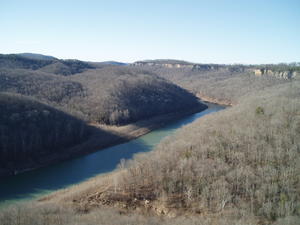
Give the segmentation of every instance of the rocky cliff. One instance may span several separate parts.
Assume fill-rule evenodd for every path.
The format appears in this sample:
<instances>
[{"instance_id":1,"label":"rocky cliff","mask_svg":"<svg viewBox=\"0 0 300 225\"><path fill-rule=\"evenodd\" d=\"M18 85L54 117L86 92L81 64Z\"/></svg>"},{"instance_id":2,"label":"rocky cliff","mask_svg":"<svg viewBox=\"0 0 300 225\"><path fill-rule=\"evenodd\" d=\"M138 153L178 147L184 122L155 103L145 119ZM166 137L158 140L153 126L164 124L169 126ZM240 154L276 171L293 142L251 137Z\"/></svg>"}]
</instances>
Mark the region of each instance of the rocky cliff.
<instances>
[{"instance_id":1,"label":"rocky cliff","mask_svg":"<svg viewBox=\"0 0 300 225\"><path fill-rule=\"evenodd\" d=\"M138 61L132 64L134 66L156 66L170 68L193 68L194 64L185 61L177 60L147 60L143 61Z\"/></svg>"},{"instance_id":2,"label":"rocky cliff","mask_svg":"<svg viewBox=\"0 0 300 225\"><path fill-rule=\"evenodd\" d=\"M262 76L274 76L281 79L292 79L297 77L300 76L300 72L296 71L289 70L285 71L277 71L269 69L253 69L253 73L257 76L259 77Z\"/></svg>"},{"instance_id":3,"label":"rocky cliff","mask_svg":"<svg viewBox=\"0 0 300 225\"><path fill-rule=\"evenodd\" d=\"M250 65L236 64L213 64L191 63L186 61L166 59L160 59L156 60L152 60L138 61L130 65L134 66L163 68L170 69L168 68L177 69L183 69L186 71L190 71L202 73L211 72L222 72L230 74L237 73L245 73L254 74L258 77L267 75L275 77L281 79L285 79L287 80L295 78L300 77L300 64L296 63L284 64L285 63L277 64Z\"/></svg>"},{"instance_id":4,"label":"rocky cliff","mask_svg":"<svg viewBox=\"0 0 300 225\"><path fill-rule=\"evenodd\" d=\"M225 70L231 72L244 72L247 67L243 65L234 65L216 64L212 64L192 63L188 62L179 60L162 60L158 59L160 60L153 60L137 61L130 65L135 66L142 66L166 68L187 69L189 70L202 72L211 71Z\"/></svg>"}]
</instances>

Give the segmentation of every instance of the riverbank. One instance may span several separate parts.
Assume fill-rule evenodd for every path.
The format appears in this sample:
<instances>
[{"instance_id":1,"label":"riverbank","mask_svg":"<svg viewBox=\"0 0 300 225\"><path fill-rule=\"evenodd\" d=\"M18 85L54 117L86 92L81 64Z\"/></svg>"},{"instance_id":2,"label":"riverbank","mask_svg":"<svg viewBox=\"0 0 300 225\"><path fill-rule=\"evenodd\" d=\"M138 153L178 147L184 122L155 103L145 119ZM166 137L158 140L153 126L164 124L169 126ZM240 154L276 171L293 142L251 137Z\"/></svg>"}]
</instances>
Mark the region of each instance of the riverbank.
<instances>
[{"instance_id":1,"label":"riverbank","mask_svg":"<svg viewBox=\"0 0 300 225\"><path fill-rule=\"evenodd\" d=\"M210 97L199 92L195 95L205 103L210 103L226 106L232 106L237 104L237 103L231 100L227 99L223 99Z\"/></svg>"},{"instance_id":2,"label":"riverbank","mask_svg":"<svg viewBox=\"0 0 300 225\"><path fill-rule=\"evenodd\" d=\"M91 134L87 140L82 143L67 149L59 154L57 153L51 155L47 155L43 157L36 158L35 160L22 165L17 168L4 169L0 170L0 178L15 175L43 167L63 161L67 160L101 150L105 148L126 142L139 137L148 133L155 129L159 128L173 121L178 119L195 113L200 112L208 108L207 105L204 109L202 104L196 107L186 111L172 113L156 116L145 120L137 121L137 122L122 126L112 126L97 124L89 124Z\"/></svg>"}]
</instances>

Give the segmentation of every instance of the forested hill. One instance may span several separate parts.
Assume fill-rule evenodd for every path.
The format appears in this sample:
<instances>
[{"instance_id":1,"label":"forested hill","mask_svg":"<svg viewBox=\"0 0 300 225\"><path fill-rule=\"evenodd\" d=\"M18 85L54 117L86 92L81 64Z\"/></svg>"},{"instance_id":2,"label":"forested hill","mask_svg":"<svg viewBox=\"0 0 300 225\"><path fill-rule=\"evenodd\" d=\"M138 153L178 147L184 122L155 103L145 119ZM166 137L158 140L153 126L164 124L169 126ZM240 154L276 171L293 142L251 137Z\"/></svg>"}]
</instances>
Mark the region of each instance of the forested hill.
<instances>
[{"instance_id":1,"label":"forested hill","mask_svg":"<svg viewBox=\"0 0 300 225\"><path fill-rule=\"evenodd\" d=\"M152 73L140 69L129 67L105 67L105 68L94 70L90 70L72 77L72 80L81 84L87 88L84 100L79 102L74 109L78 111L83 115L87 117L86 119L92 121L109 124L124 124L162 114L174 112L182 112L194 108L205 109L204 105L199 103L197 98L189 92L170 82Z\"/></svg>"},{"instance_id":2,"label":"forested hill","mask_svg":"<svg viewBox=\"0 0 300 225\"><path fill-rule=\"evenodd\" d=\"M60 75L65 75L65 76L74 74L82 72L86 70L95 68L96 67L89 64L89 63L77 60L63 60L57 59L53 57L42 56L33 54L25 53L27 54L10 54L6 55L0 54L0 68L17 69L23 69L40 70L42 71Z\"/></svg>"},{"instance_id":3,"label":"forested hill","mask_svg":"<svg viewBox=\"0 0 300 225\"><path fill-rule=\"evenodd\" d=\"M58 58L54 58L56 57L41 54L31 53L20 53L16 55L18 55L26 58L36 59L45 60L54 60Z\"/></svg>"},{"instance_id":4,"label":"forested hill","mask_svg":"<svg viewBox=\"0 0 300 225\"><path fill-rule=\"evenodd\" d=\"M0 55L0 107L1 111L0 128L0 170L12 171L21 164L23 168L33 167L42 155L55 159L64 153L65 148L73 147L93 136L88 133L86 128L88 124L98 125L123 125L150 118L171 113L184 114L203 110L207 107L199 101L196 96L152 72L118 63L113 62L93 63L76 60L61 60L53 57L31 54ZM103 146L102 141L108 137L97 130L97 143L92 147ZM88 149L81 149L80 151L91 151Z\"/></svg>"},{"instance_id":5,"label":"forested hill","mask_svg":"<svg viewBox=\"0 0 300 225\"><path fill-rule=\"evenodd\" d=\"M118 125L128 123L158 115L174 112L183 111L192 108L204 108L192 94L150 71L129 66L125 64L113 62L92 63L75 60L62 60L49 56L45 56L37 54L26 53L24 54L18 54L0 55L0 91L5 92L10 92L33 97L45 103L58 108L72 115L89 122L93 122Z\"/></svg>"},{"instance_id":6,"label":"forested hill","mask_svg":"<svg viewBox=\"0 0 300 225\"><path fill-rule=\"evenodd\" d=\"M11 92L33 97L54 107L61 109L67 113L89 122L103 123L107 124L118 125L124 124L162 114L185 111L192 108L198 108L200 110L205 108L193 94L162 78L153 73L133 67L115 66L108 66L101 68L88 70L69 77L59 76L38 70L20 69L0 69L0 91L5 92Z\"/></svg>"},{"instance_id":7,"label":"forested hill","mask_svg":"<svg viewBox=\"0 0 300 225\"><path fill-rule=\"evenodd\" d=\"M252 65L239 65L211 64L207 64L191 63L183 61L173 60L147 60L145 61L139 61L132 64L134 67L150 71L192 92L201 98L218 103L225 104L236 104L240 97L250 92L260 91L261 90L268 87L300 78L300 63L280 64Z\"/></svg>"},{"instance_id":8,"label":"forested hill","mask_svg":"<svg viewBox=\"0 0 300 225\"><path fill-rule=\"evenodd\" d=\"M34 167L41 157L53 157L57 154L62 154L67 148L80 143L86 139L89 134L89 130L84 122L67 114L35 100L31 98L19 95L8 93L0 93L0 176L21 166L27 168Z\"/></svg>"}]
</instances>

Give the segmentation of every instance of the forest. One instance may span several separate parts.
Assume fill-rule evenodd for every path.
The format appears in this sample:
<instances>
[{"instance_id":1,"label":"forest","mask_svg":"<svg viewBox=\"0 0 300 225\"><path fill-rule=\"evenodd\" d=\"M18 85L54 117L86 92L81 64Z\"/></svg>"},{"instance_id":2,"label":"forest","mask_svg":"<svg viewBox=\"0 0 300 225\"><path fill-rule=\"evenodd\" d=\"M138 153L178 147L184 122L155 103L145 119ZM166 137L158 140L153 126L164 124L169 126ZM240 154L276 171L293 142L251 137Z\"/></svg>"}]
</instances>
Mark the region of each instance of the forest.
<instances>
[{"instance_id":1,"label":"forest","mask_svg":"<svg viewBox=\"0 0 300 225\"><path fill-rule=\"evenodd\" d=\"M170 68L163 66L150 66L147 64L137 64L136 67L153 72L166 79L171 81L180 86L188 90L201 98L209 97L210 101L222 104L236 104L241 96L245 95L248 93L258 91L271 86L288 82L288 80L280 79L274 76L264 76L258 77L254 75L253 70L256 69L263 69L268 68L264 65L254 65L250 66L242 65L228 65L206 64L194 64L192 68L188 67L176 68ZM299 65L293 65L285 64L285 69L290 70L298 70L300 67ZM279 65L273 65L273 67L279 67ZM298 77L300 77L299 73Z\"/></svg>"},{"instance_id":2,"label":"forest","mask_svg":"<svg viewBox=\"0 0 300 225\"><path fill-rule=\"evenodd\" d=\"M51 155L53 157L57 154L61 154L69 147L77 144L85 140L90 135L90 131L87 125L82 121L54 108L39 102L31 98L16 94L6 93L0 93L0 165L0 174L6 170L13 170L22 164L29 168L34 167L35 161L39 161L40 156L47 156Z\"/></svg>"},{"instance_id":3,"label":"forest","mask_svg":"<svg viewBox=\"0 0 300 225\"><path fill-rule=\"evenodd\" d=\"M288 224L289 220L299 220L300 176L299 158L300 141L300 101L300 82L295 82L290 84L282 84L241 98L239 104L222 112L204 117L180 130L173 136L166 139L152 152L138 155L132 160L122 164L120 168L122 174L117 177L117 185L100 197L114 201L121 201L130 206L128 199L148 199L154 205L157 201L164 206L164 214L168 214L175 210L181 210L214 217L220 220L228 219L228 224L242 220L244 224L268 224L281 219L283 224ZM137 205L142 203L137 201Z\"/></svg>"},{"instance_id":4,"label":"forest","mask_svg":"<svg viewBox=\"0 0 300 225\"><path fill-rule=\"evenodd\" d=\"M275 76L255 76L253 69L266 68L266 65L221 65L187 64L169 60L164 61L156 60L148 62L128 65L103 65L67 76L45 72L40 69L2 68L0 75L2 92L0 96L1 114L1 138L7 141L0 147L5 150L12 139L23 140L16 146L9 146L11 150L1 151L3 156L12 158L16 156L16 149L22 149L26 146L51 142L53 146L61 142L68 147L74 137L78 141L88 138L90 130L87 125L93 123L112 125L122 125L148 117L182 110L193 107L204 109L195 96L232 106L220 112L206 116L180 129L173 135L165 139L151 152L138 154L131 160L122 160L117 170L105 175L100 175L80 184L57 192L33 202L13 206L0 211L0 221L5 225L30 224L125 224L197 224L248 225L252 224L269 225L298 225L300 216L300 156L300 82L298 78L282 79ZM299 68L298 64L288 64L277 68L292 69ZM33 136L22 134L22 123ZM47 131L50 135L45 140L41 135L34 138L36 133L42 134ZM58 134L51 129L61 129L62 135ZM55 121L64 121L63 128ZM44 90L51 90L54 85L56 90L48 93ZM81 134L75 133L73 128L81 130ZM31 159L36 156L29 150ZM187 67L172 66L168 65L187 65Z\"/></svg>"},{"instance_id":5,"label":"forest","mask_svg":"<svg viewBox=\"0 0 300 225\"><path fill-rule=\"evenodd\" d=\"M106 175L102 175L65 190L59 191L36 202L12 207L1 212L0 217L4 224L18 224L14 218L20 218L23 224L37 224L42 221L46 224L72 224L79 221L84 224L158 224L202 224L245 225L258 224L295 225L299 224L300 172L299 152L300 146L300 104L300 81L294 81L290 83L281 84L256 92L241 97L238 104L221 112L206 116L183 128L163 141L151 152L138 154L131 160L121 162L118 170Z\"/></svg>"},{"instance_id":6,"label":"forest","mask_svg":"<svg viewBox=\"0 0 300 225\"><path fill-rule=\"evenodd\" d=\"M77 60L61 60L53 57L26 53L19 55L14 54L8 55L0 55L0 89L1 99L0 103L1 115L0 125L1 129L0 144L0 152L1 160L0 169L5 176L6 170L11 174L19 170L35 168L35 164L42 166L41 157L55 160L64 157L70 147L74 147L85 142L94 142L92 149L98 149L118 138L114 134L110 135L98 127L103 125L112 126L120 126L162 115L173 113L184 113L205 110L206 106L199 101L197 97L188 91L153 73L145 70L128 66L114 62L94 63L84 62ZM81 147L81 152L90 152L89 147ZM51 112L48 116L43 114L45 110ZM95 126L95 129L88 129L89 126ZM97 142L94 135L98 135Z\"/></svg>"}]
</instances>

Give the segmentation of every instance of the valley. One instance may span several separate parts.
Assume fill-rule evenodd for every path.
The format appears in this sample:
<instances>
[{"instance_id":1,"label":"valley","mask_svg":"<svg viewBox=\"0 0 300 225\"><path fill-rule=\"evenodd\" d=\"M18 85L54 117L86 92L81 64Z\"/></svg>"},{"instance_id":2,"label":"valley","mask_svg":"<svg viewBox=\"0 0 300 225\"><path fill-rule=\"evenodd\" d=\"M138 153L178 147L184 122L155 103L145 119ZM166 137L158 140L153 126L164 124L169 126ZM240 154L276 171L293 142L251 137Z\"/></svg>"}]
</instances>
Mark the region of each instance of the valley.
<instances>
[{"instance_id":1,"label":"valley","mask_svg":"<svg viewBox=\"0 0 300 225\"><path fill-rule=\"evenodd\" d=\"M0 211L0 218L4 225L18 224L14 218L20 218L23 224L74 224L76 220L84 224L95 224L100 220L110 224L123 224L124 220L131 224L228 224L295 224L299 217L300 181L299 159L300 133L299 101L300 97L299 64L233 65L192 63L178 60L152 60L140 61L130 64L111 62L84 62L77 60L61 60L54 57L27 54L23 55L0 55L0 141L1 174L6 176L25 170L39 168L16 176L0 178L7 185L1 190L3 204L29 198L33 201L5 207ZM223 107L209 102L230 106L219 112ZM112 215L116 220L108 222ZM32 200L31 195L39 198ZM183 125L191 123L173 132ZM60 178L54 174L62 174ZM42 190L34 191L38 187Z\"/></svg>"}]
</instances>

